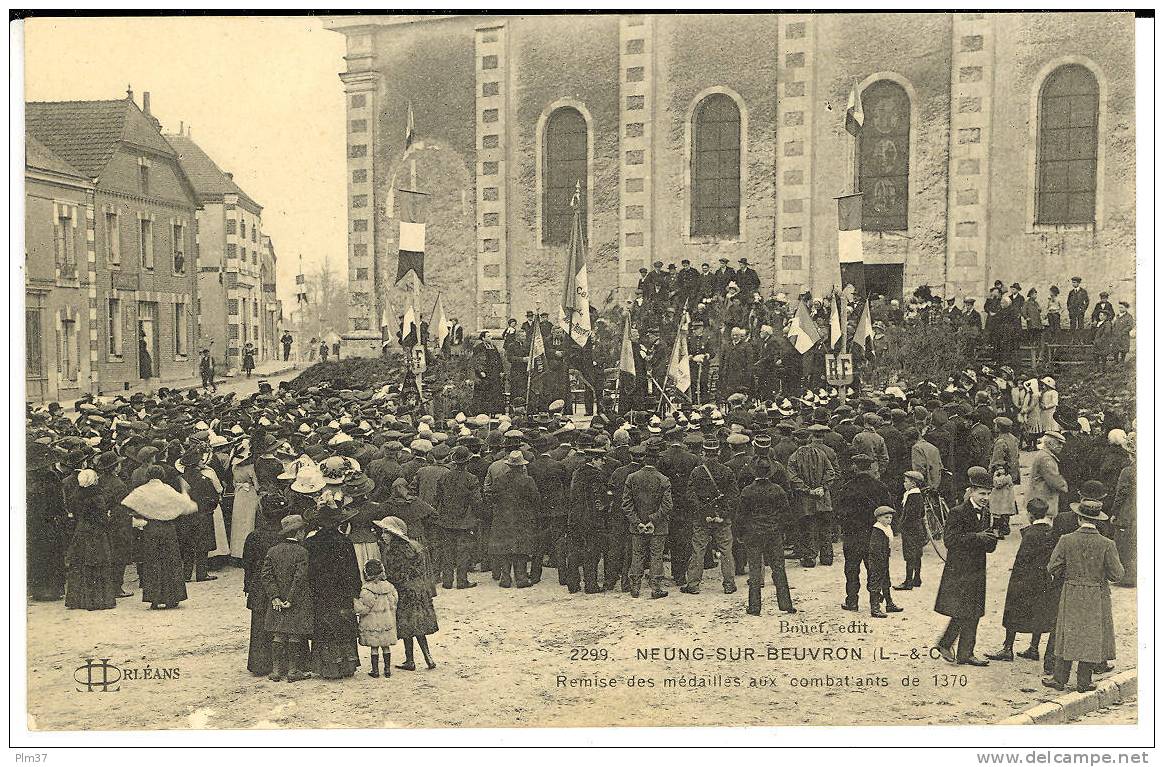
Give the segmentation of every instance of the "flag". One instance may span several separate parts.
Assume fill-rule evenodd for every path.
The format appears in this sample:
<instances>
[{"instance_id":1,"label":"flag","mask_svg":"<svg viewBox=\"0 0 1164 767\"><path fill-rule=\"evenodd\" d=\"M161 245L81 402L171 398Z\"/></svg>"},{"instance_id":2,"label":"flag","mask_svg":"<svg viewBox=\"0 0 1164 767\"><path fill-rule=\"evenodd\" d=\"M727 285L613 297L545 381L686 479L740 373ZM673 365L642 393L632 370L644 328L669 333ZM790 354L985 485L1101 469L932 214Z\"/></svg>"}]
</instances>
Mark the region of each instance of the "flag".
<instances>
[{"instance_id":1,"label":"flag","mask_svg":"<svg viewBox=\"0 0 1164 767\"><path fill-rule=\"evenodd\" d=\"M863 262L862 235L862 196L860 192L836 198L838 202L838 252L840 264Z\"/></svg>"},{"instance_id":2,"label":"flag","mask_svg":"<svg viewBox=\"0 0 1164 767\"><path fill-rule=\"evenodd\" d=\"M863 106L856 82L850 92L848 102L845 118L845 128L847 132L854 136L858 135L862 128L864 120Z\"/></svg>"},{"instance_id":3,"label":"flag","mask_svg":"<svg viewBox=\"0 0 1164 767\"><path fill-rule=\"evenodd\" d=\"M297 304L304 304L308 303L308 297L305 274L300 273L295 276L296 288L296 298ZM221 272L220 270L220 283L221 281Z\"/></svg>"},{"instance_id":4,"label":"flag","mask_svg":"<svg viewBox=\"0 0 1164 767\"><path fill-rule=\"evenodd\" d=\"M449 336L448 320L444 310L442 297L439 292L430 323L430 333L435 329L436 340L438 349L443 347L445 339Z\"/></svg>"},{"instance_id":5,"label":"flag","mask_svg":"<svg viewBox=\"0 0 1164 767\"><path fill-rule=\"evenodd\" d=\"M625 319L623 337L620 358L620 372L626 373L633 376L636 370L635 359L631 337L631 332L630 315L628 313Z\"/></svg>"},{"instance_id":6,"label":"flag","mask_svg":"<svg viewBox=\"0 0 1164 767\"><path fill-rule=\"evenodd\" d=\"M410 103L409 102L407 112L407 119L405 139L405 150L406 152L413 142L415 131L413 111Z\"/></svg>"},{"instance_id":7,"label":"flag","mask_svg":"<svg viewBox=\"0 0 1164 767\"><path fill-rule=\"evenodd\" d=\"M425 224L430 195L422 192L396 189L399 218L399 251L398 256L397 285L410 271L415 274L420 283L424 284Z\"/></svg>"},{"instance_id":8,"label":"flag","mask_svg":"<svg viewBox=\"0 0 1164 767\"><path fill-rule=\"evenodd\" d=\"M787 335L799 353L803 354L809 351L820 340L822 336L814 321L810 315L807 306L800 301L798 310L789 326Z\"/></svg>"},{"instance_id":9,"label":"flag","mask_svg":"<svg viewBox=\"0 0 1164 767\"><path fill-rule=\"evenodd\" d=\"M401 326L401 346L406 349L416 346L420 337L419 330L419 323L417 319L413 300L410 298L407 302L403 320Z\"/></svg>"},{"instance_id":10,"label":"flag","mask_svg":"<svg viewBox=\"0 0 1164 767\"><path fill-rule=\"evenodd\" d=\"M853 343L862 345L865 351L867 356L872 356L874 352L874 332L871 317L871 302L867 299L864 305L856 327Z\"/></svg>"},{"instance_id":11,"label":"flag","mask_svg":"<svg viewBox=\"0 0 1164 767\"><path fill-rule=\"evenodd\" d=\"M531 340L528 374L530 377L544 373L546 369L547 356L543 337L542 336L539 322L533 323L533 336Z\"/></svg>"},{"instance_id":12,"label":"flag","mask_svg":"<svg viewBox=\"0 0 1164 767\"><path fill-rule=\"evenodd\" d=\"M843 331L846 330L841 327L840 316L840 306L837 293L833 291L830 296L830 330L829 343L830 347L835 348L841 343Z\"/></svg>"},{"instance_id":13,"label":"flag","mask_svg":"<svg viewBox=\"0 0 1164 767\"><path fill-rule=\"evenodd\" d=\"M574 211L572 232L567 257L562 301L559 307L559 326L580 346L584 347L588 343L591 332L590 304L588 294L588 278L585 260L585 243L582 231L580 197L580 182L578 182L570 205Z\"/></svg>"},{"instance_id":14,"label":"flag","mask_svg":"<svg viewBox=\"0 0 1164 767\"><path fill-rule=\"evenodd\" d=\"M674 384L677 390L686 393L691 388L690 356L688 349L687 336L690 319L688 313L684 311L667 371L667 376Z\"/></svg>"}]
</instances>

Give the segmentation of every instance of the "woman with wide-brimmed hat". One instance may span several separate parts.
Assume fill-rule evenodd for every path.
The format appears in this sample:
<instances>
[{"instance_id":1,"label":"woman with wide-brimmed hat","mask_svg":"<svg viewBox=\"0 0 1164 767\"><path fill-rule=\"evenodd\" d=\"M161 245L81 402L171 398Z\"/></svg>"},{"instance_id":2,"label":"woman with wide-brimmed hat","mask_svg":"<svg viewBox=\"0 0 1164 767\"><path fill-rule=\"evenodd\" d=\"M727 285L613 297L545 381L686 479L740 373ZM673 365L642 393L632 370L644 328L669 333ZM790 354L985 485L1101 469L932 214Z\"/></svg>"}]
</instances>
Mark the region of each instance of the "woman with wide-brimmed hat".
<instances>
[{"instance_id":1,"label":"woman with wide-brimmed hat","mask_svg":"<svg viewBox=\"0 0 1164 767\"><path fill-rule=\"evenodd\" d=\"M252 531L256 528L259 502L258 480L256 475L255 458L247 441L243 440L230 459L229 466L234 494L231 516L230 545L230 554L233 559L241 559L246 540Z\"/></svg>"},{"instance_id":2,"label":"woman with wide-brimmed hat","mask_svg":"<svg viewBox=\"0 0 1164 767\"><path fill-rule=\"evenodd\" d=\"M360 594L362 580L353 545L346 535L347 523L342 509L326 504L320 507L312 523L317 531L304 540L308 553L308 572L312 590L314 625L312 636L312 651L319 676L330 679L351 677L359 664L357 644L358 629L353 602Z\"/></svg>"},{"instance_id":3,"label":"woman with wide-brimmed hat","mask_svg":"<svg viewBox=\"0 0 1164 767\"><path fill-rule=\"evenodd\" d=\"M390 516L373 523L381 530L380 543L381 560L387 578L397 590L396 634L405 642L405 661L396 668L411 671L415 670L414 641L419 645L429 670L436 668L426 638L439 630L426 570L425 549L420 542L410 537L407 523L398 517Z\"/></svg>"}]
</instances>

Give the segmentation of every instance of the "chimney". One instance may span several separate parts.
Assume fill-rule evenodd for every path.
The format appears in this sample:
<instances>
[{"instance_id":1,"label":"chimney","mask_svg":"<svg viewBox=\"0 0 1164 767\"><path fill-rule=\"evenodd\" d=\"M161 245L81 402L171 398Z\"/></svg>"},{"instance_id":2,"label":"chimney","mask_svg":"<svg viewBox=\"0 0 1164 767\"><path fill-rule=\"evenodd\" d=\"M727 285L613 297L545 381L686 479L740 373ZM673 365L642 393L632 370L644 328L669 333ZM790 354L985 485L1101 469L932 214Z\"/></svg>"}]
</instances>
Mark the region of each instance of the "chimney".
<instances>
[{"instance_id":1,"label":"chimney","mask_svg":"<svg viewBox=\"0 0 1164 767\"><path fill-rule=\"evenodd\" d=\"M134 96L131 84L127 85L126 96L128 100L132 101L134 100Z\"/></svg>"},{"instance_id":2,"label":"chimney","mask_svg":"<svg viewBox=\"0 0 1164 767\"><path fill-rule=\"evenodd\" d=\"M147 91L143 93L143 102L142 111L146 116L150 116L150 93Z\"/></svg>"},{"instance_id":3,"label":"chimney","mask_svg":"<svg viewBox=\"0 0 1164 767\"><path fill-rule=\"evenodd\" d=\"M180 121L179 136L184 135L185 129L184 124L185 126L184 121Z\"/></svg>"},{"instance_id":4,"label":"chimney","mask_svg":"<svg viewBox=\"0 0 1164 767\"><path fill-rule=\"evenodd\" d=\"M233 173L231 172L224 172L224 174L228 180L234 181L233 180Z\"/></svg>"}]
</instances>

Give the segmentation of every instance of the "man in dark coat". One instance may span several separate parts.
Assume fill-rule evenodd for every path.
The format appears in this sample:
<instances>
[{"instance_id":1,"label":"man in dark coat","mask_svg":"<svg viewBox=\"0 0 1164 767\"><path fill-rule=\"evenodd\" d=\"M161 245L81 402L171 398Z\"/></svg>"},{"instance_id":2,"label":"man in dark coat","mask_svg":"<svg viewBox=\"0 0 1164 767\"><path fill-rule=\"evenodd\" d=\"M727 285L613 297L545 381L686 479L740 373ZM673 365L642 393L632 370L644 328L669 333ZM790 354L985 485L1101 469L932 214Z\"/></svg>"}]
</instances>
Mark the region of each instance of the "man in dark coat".
<instances>
[{"instance_id":1,"label":"man in dark coat","mask_svg":"<svg viewBox=\"0 0 1164 767\"><path fill-rule=\"evenodd\" d=\"M778 608L788 614L797 613L792 601L784 561L784 548L785 532L792 528L794 521L788 495L780 485L772 481L775 465L762 455L752 464L753 482L741 492L737 523L745 543L749 568L749 595L747 613L760 616L765 563L770 566L777 591Z\"/></svg>"},{"instance_id":2,"label":"man in dark coat","mask_svg":"<svg viewBox=\"0 0 1164 767\"><path fill-rule=\"evenodd\" d=\"M454 576L456 589L467 589L478 585L468 580L468 569L472 559L472 533L481 515L482 497L479 480L466 468L472 456L468 448L458 444L450 456L452 470L438 480L435 508L434 533L442 540L438 549L443 556L438 564L443 588L454 588Z\"/></svg>"},{"instance_id":3,"label":"man in dark coat","mask_svg":"<svg viewBox=\"0 0 1164 767\"><path fill-rule=\"evenodd\" d=\"M674 509L669 524L669 544L672 581L682 588L687 582L688 568L691 560L693 524L698 508L693 503L688 491L688 483L693 470L700 464L700 459L684 448L681 434L677 432L667 437L668 445L660 457L659 469L671 482Z\"/></svg>"},{"instance_id":4,"label":"man in dark coat","mask_svg":"<svg viewBox=\"0 0 1164 767\"><path fill-rule=\"evenodd\" d=\"M685 306L692 310L700 299L700 284L701 280L700 273L692 267L689 259L682 259L681 266L676 278L676 304L682 310Z\"/></svg>"},{"instance_id":5,"label":"man in dark coat","mask_svg":"<svg viewBox=\"0 0 1164 767\"><path fill-rule=\"evenodd\" d=\"M121 459L115 453L107 452L98 456L94 461L94 468L100 476L99 487L104 497L104 507L108 509L110 514L110 522L108 534L111 556L111 576L114 589L118 597L127 597L132 595L123 589L125 568L133 561L134 535L132 512L120 503L128 494L129 488L117 473Z\"/></svg>"},{"instance_id":6,"label":"man in dark coat","mask_svg":"<svg viewBox=\"0 0 1164 767\"><path fill-rule=\"evenodd\" d=\"M735 280L746 303L751 303L755 294L760 290L760 280L757 273L750 265L746 258L739 258L740 269L736 273Z\"/></svg>"},{"instance_id":7,"label":"man in dark coat","mask_svg":"<svg viewBox=\"0 0 1164 767\"><path fill-rule=\"evenodd\" d=\"M725 401L734 393L751 394L753 387L753 375L752 346L746 342L746 331L742 328L733 328L731 332L731 342L723 348L719 366L720 374L717 396L720 401Z\"/></svg>"},{"instance_id":8,"label":"man in dark coat","mask_svg":"<svg viewBox=\"0 0 1164 767\"><path fill-rule=\"evenodd\" d=\"M757 398L767 401L775 400L780 384L781 365L783 358L783 351L772 326L766 324L761 326L756 351L755 361L756 393Z\"/></svg>"},{"instance_id":9,"label":"man in dark coat","mask_svg":"<svg viewBox=\"0 0 1164 767\"><path fill-rule=\"evenodd\" d=\"M969 494L967 501L951 510L946 520L943 535L947 555L935 605L935 611L951 619L935 648L946 662L985 667L990 662L974 656L977 626L985 611L986 585L986 555L994 551L999 537L990 529L989 500L992 482L989 470L976 466L968 470ZM952 650L957 640L957 654Z\"/></svg>"},{"instance_id":10,"label":"man in dark coat","mask_svg":"<svg viewBox=\"0 0 1164 767\"><path fill-rule=\"evenodd\" d=\"M471 366L474 376L474 387L473 408L476 413L499 413L504 411L504 389L502 379L503 364L500 354L482 332L471 359Z\"/></svg>"},{"instance_id":11,"label":"man in dark coat","mask_svg":"<svg viewBox=\"0 0 1164 767\"><path fill-rule=\"evenodd\" d=\"M490 530L490 554L496 567L502 567L499 586L503 588L526 588L532 585L527 566L532 556L541 551L538 514L543 504L535 481L525 472L529 462L519 449L515 449L502 461L497 475L487 478L485 494L493 509L493 518Z\"/></svg>"},{"instance_id":12,"label":"man in dark coat","mask_svg":"<svg viewBox=\"0 0 1164 767\"><path fill-rule=\"evenodd\" d=\"M564 501L567 510L566 527L565 559L558 572L565 570L565 579L570 593L577 593L584 586L586 594L595 594L603 591L598 581L598 563L603 551L606 516L611 500L604 474L602 459L606 449L594 445L593 440L583 440L582 451L588 460L575 471L568 487Z\"/></svg>"},{"instance_id":13,"label":"man in dark coat","mask_svg":"<svg viewBox=\"0 0 1164 767\"><path fill-rule=\"evenodd\" d=\"M1057 605L1051 578L1046 568L1058 537L1052 529L1051 520L1047 519L1047 503L1040 498L1031 498L1025 507L1032 524L1021 530L1021 541L1011 571L1002 620L1006 632L1003 648L986 656L990 660L1013 661L1014 655L1013 649L1017 633L1031 633L1030 647L1018 653L1019 657L1031 660L1040 660L1039 646L1042 635L1051 632L1054 628Z\"/></svg>"},{"instance_id":14,"label":"man in dark coat","mask_svg":"<svg viewBox=\"0 0 1164 767\"><path fill-rule=\"evenodd\" d=\"M720 552L721 577L724 593L730 594L736 591L734 579L737 573L732 549L733 545L732 522L738 510L739 492L735 474L716 458L721 446L712 438L703 442L703 460L690 470L687 483L688 503L693 515L691 556L682 593L698 594L704 568L704 556L708 545L713 544Z\"/></svg>"},{"instance_id":15,"label":"man in dark coat","mask_svg":"<svg viewBox=\"0 0 1164 767\"><path fill-rule=\"evenodd\" d=\"M644 467L627 477L621 500L622 509L629 522L631 535L630 590L632 597L639 597L642 579L644 554L649 553L649 564L652 589L651 597L655 599L668 596L668 592L663 589L663 552L669 529L668 524L673 508L673 502L670 482L658 467L663 446L660 439L652 437L645 444Z\"/></svg>"},{"instance_id":16,"label":"man in dark coat","mask_svg":"<svg viewBox=\"0 0 1164 767\"><path fill-rule=\"evenodd\" d=\"M864 453L857 453L852 458L853 473L838 485L833 496L834 507L840 519L845 580L845 599L841 606L846 611L857 611L859 606L860 578L861 566L865 565L867 586L870 594L870 610L880 611L880 604L874 604L871 568L867 560L871 533L876 520L875 509L893 503L888 489L876 476L876 458Z\"/></svg>"},{"instance_id":17,"label":"man in dark coat","mask_svg":"<svg viewBox=\"0 0 1164 767\"><path fill-rule=\"evenodd\" d=\"M642 460L645 456L645 447L640 445L627 449L629 461L612 469L609 484L612 500L606 523L607 536L606 549L604 556L604 590L613 591L617 582L623 592L629 592L630 586L628 563L630 543L628 521L622 510L621 501L627 477L643 468Z\"/></svg>"},{"instance_id":18,"label":"man in dark coat","mask_svg":"<svg viewBox=\"0 0 1164 767\"><path fill-rule=\"evenodd\" d=\"M1084 320L1090 300L1087 290L1081 286L1082 281L1081 277L1071 277L1072 286L1068 294L1066 302L1071 331L1080 330L1084 327Z\"/></svg>"},{"instance_id":19,"label":"man in dark coat","mask_svg":"<svg viewBox=\"0 0 1164 767\"><path fill-rule=\"evenodd\" d=\"M531 567L531 578L534 583L540 582L543 555L549 553L551 566L557 569L559 585L567 585L565 555L564 550L566 535L567 511L565 500L566 491L570 483L570 476L561 462L549 454L552 444L548 436L537 436L532 443L538 454L528 463L527 472L533 479L541 499L539 522L542 544L534 555Z\"/></svg>"},{"instance_id":20,"label":"man in dark coat","mask_svg":"<svg viewBox=\"0 0 1164 767\"><path fill-rule=\"evenodd\" d=\"M719 258L719 266L713 274L713 283L715 290L715 294L721 296L726 295L728 285L736 280L737 275L736 270L728 266L729 260L726 258Z\"/></svg>"}]
</instances>

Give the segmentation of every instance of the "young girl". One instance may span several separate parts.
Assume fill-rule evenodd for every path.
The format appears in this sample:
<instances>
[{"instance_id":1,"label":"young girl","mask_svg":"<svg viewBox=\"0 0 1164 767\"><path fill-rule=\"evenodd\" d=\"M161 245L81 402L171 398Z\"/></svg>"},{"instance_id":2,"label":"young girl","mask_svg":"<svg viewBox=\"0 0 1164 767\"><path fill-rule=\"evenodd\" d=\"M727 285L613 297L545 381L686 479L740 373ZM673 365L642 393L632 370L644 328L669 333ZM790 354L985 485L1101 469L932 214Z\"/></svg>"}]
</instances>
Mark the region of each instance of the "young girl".
<instances>
[{"instance_id":1,"label":"young girl","mask_svg":"<svg viewBox=\"0 0 1164 767\"><path fill-rule=\"evenodd\" d=\"M900 525L903 557L905 561L905 577L902 584L892 587L896 590L908 590L922 585L920 572L923 549L926 542L923 495L921 489L924 485L924 475L920 472L911 470L904 474L904 493L901 504L902 511Z\"/></svg>"},{"instance_id":2,"label":"young girl","mask_svg":"<svg viewBox=\"0 0 1164 767\"><path fill-rule=\"evenodd\" d=\"M396 588L387 581L380 560L372 559L365 563L364 572L365 580L360 595L354 602L355 613L359 618L359 644L371 648L371 669L368 675L375 678L380 676L378 650L383 656L384 678L391 677L391 647L397 642L396 615L398 596Z\"/></svg>"},{"instance_id":3,"label":"young girl","mask_svg":"<svg viewBox=\"0 0 1164 767\"><path fill-rule=\"evenodd\" d=\"M1015 495L1013 479L1007 465L999 463L991 466L993 488L990 493L989 508L992 517L1001 519L1004 530L1009 531L1009 523L1010 517L1016 514L1018 510Z\"/></svg>"}]
</instances>

